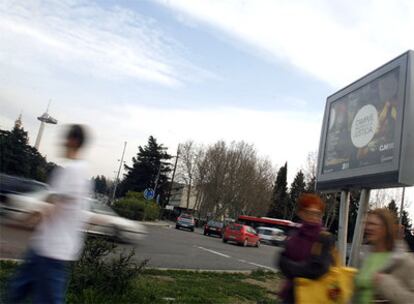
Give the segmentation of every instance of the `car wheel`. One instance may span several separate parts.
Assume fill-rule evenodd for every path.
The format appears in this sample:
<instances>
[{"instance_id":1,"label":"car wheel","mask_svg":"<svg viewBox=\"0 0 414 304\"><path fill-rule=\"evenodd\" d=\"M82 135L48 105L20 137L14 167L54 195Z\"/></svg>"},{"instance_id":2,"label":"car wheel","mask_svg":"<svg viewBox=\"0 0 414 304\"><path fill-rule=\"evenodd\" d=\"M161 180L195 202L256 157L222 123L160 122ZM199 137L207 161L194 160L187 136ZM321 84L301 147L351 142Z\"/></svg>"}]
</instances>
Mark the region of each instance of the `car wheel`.
<instances>
[{"instance_id":1,"label":"car wheel","mask_svg":"<svg viewBox=\"0 0 414 304\"><path fill-rule=\"evenodd\" d=\"M260 243L259 239L256 243L256 247L259 248L260 247Z\"/></svg>"},{"instance_id":2,"label":"car wheel","mask_svg":"<svg viewBox=\"0 0 414 304\"><path fill-rule=\"evenodd\" d=\"M223 238L223 243L227 243L227 239Z\"/></svg>"},{"instance_id":3,"label":"car wheel","mask_svg":"<svg viewBox=\"0 0 414 304\"><path fill-rule=\"evenodd\" d=\"M194 232L194 228L191 228L191 232Z\"/></svg>"},{"instance_id":4,"label":"car wheel","mask_svg":"<svg viewBox=\"0 0 414 304\"><path fill-rule=\"evenodd\" d=\"M175 228L178 229L179 229L179 226L177 224Z\"/></svg>"},{"instance_id":5,"label":"car wheel","mask_svg":"<svg viewBox=\"0 0 414 304\"><path fill-rule=\"evenodd\" d=\"M247 239L245 239L242 244L243 247L247 247L248 244Z\"/></svg>"}]
</instances>

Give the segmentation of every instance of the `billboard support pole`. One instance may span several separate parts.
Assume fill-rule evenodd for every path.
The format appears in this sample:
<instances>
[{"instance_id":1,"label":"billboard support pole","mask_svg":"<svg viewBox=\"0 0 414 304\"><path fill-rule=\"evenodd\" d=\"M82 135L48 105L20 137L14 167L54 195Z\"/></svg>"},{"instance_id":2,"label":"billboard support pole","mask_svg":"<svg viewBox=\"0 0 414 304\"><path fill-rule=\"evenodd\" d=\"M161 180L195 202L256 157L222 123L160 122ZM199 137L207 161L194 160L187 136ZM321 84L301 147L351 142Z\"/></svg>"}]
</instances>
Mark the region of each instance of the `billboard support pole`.
<instances>
[{"instance_id":1,"label":"billboard support pole","mask_svg":"<svg viewBox=\"0 0 414 304\"><path fill-rule=\"evenodd\" d=\"M354 231L353 239L350 256L349 265L353 267L357 267L358 262L363 238L364 230L364 225L365 227L364 220L365 220L369 205L370 191L369 189L362 189L360 198L358 211L356 223Z\"/></svg>"},{"instance_id":2,"label":"billboard support pole","mask_svg":"<svg viewBox=\"0 0 414 304\"><path fill-rule=\"evenodd\" d=\"M350 202L350 194L349 190L342 190L341 194L340 205L339 223L338 232L338 247L341 261L345 266L346 260L347 244L348 226L349 204Z\"/></svg>"}]
</instances>

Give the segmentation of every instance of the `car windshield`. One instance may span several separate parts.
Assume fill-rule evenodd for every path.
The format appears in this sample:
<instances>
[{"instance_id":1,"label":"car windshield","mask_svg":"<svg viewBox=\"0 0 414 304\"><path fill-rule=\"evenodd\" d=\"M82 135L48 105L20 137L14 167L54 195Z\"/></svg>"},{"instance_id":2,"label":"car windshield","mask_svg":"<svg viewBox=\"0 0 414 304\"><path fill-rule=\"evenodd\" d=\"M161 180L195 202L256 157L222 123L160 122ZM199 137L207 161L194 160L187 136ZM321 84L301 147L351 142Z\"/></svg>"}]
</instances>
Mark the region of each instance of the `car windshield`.
<instances>
[{"instance_id":1,"label":"car windshield","mask_svg":"<svg viewBox=\"0 0 414 304\"><path fill-rule=\"evenodd\" d=\"M222 222L214 221L209 221L207 225L209 226L222 228L223 227L223 223Z\"/></svg>"},{"instance_id":2,"label":"car windshield","mask_svg":"<svg viewBox=\"0 0 414 304\"><path fill-rule=\"evenodd\" d=\"M272 230L264 229L259 229L258 232L259 234L266 235L272 235Z\"/></svg>"},{"instance_id":3,"label":"car windshield","mask_svg":"<svg viewBox=\"0 0 414 304\"><path fill-rule=\"evenodd\" d=\"M4 174L0 174L0 193L31 193L45 191L49 189L48 185L37 181L18 177Z\"/></svg>"},{"instance_id":4,"label":"car windshield","mask_svg":"<svg viewBox=\"0 0 414 304\"><path fill-rule=\"evenodd\" d=\"M242 228L242 226L240 225L234 225L230 226L230 229L236 231L240 231Z\"/></svg>"}]
</instances>

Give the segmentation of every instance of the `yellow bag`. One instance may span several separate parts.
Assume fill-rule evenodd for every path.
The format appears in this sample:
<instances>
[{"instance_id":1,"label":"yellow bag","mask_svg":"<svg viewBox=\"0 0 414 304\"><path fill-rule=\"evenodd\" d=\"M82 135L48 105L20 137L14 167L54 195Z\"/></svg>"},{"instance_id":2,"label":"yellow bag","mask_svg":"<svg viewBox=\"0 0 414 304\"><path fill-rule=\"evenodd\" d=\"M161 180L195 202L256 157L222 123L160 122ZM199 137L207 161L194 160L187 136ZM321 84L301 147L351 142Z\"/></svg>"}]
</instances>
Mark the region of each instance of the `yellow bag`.
<instances>
[{"instance_id":1,"label":"yellow bag","mask_svg":"<svg viewBox=\"0 0 414 304\"><path fill-rule=\"evenodd\" d=\"M354 277L357 271L355 268L345 267L339 261L338 253L335 249L333 252L334 264L325 275L316 280L314 280L303 278L296 278L294 281L295 303L302 304L335 304L349 303L353 293L354 287Z\"/></svg>"}]
</instances>

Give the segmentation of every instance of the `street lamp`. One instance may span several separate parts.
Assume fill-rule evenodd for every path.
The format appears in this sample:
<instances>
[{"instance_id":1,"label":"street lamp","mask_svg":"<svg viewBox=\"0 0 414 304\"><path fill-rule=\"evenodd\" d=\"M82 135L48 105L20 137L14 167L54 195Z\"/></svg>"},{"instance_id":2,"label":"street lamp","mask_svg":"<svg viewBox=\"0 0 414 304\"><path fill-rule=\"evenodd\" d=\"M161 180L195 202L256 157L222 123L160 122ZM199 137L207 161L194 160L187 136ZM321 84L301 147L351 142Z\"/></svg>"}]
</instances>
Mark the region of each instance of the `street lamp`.
<instances>
[{"instance_id":1,"label":"street lamp","mask_svg":"<svg viewBox=\"0 0 414 304\"><path fill-rule=\"evenodd\" d=\"M124 163L123 159L124 159L125 150L127 145L127 143L125 140L121 159L117 161L119 161L120 162L119 167L115 181L114 187L112 195L112 201L111 199L112 203L115 199L116 190L119 182L119 177L121 170L122 164Z\"/></svg>"}]
</instances>

